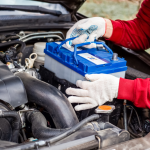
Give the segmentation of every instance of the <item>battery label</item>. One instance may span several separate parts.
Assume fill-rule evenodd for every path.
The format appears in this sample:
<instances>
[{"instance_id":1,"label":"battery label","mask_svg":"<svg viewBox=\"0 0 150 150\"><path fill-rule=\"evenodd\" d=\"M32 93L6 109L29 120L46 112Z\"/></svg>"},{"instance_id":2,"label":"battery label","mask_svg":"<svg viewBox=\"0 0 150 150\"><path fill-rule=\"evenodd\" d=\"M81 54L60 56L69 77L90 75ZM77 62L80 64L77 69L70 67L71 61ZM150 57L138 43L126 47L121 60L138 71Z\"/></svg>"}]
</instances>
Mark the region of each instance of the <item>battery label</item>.
<instances>
[{"instance_id":1,"label":"battery label","mask_svg":"<svg viewBox=\"0 0 150 150\"><path fill-rule=\"evenodd\" d=\"M82 54L77 54L80 56L84 58L97 65L106 64L108 63L104 61L88 53L80 53Z\"/></svg>"}]
</instances>

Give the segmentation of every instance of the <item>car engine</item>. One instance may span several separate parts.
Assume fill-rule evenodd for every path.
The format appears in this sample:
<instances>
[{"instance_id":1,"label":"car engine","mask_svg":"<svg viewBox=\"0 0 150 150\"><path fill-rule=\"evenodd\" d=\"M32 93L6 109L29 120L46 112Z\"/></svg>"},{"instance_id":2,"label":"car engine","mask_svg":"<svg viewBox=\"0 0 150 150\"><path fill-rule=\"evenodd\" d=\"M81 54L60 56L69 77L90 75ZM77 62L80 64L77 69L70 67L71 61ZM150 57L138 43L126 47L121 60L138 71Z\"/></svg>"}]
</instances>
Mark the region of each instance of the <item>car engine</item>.
<instances>
[{"instance_id":1,"label":"car engine","mask_svg":"<svg viewBox=\"0 0 150 150\"><path fill-rule=\"evenodd\" d=\"M68 96L65 92L68 87L73 87L77 88L75 84L66 79L60 77L54 72L45 67L45 55L44 50L47 44L56 43L60 43L65 40L66 31L36 31L29 31L11 32L3 33L0 37L0 49L1 47L0 56L0 141L0 149L18 149L22 150L29 149L82 149L89 149L104 148L134 139L142 137L146 135L150 132L150 120L149 122L150 114L149 109L141 109L137 108L131 103L124 100L120 100L114 99L113 102L109 102L105 103L105 106L111 107L112 111L106 111L102 112L96 111L97 107L92 109L75 112L74 107L79 104L70 104L67 98ZM144 78L148 77L150 76L130 67L129 66L124 77L131 79L137 78L137 74ZM55 69L60 70L59 67L54 66ZM99 41L100 42L105 43L105 41ZM49 61L47 65L51 65Z\"/></svg>"}]
</instances>

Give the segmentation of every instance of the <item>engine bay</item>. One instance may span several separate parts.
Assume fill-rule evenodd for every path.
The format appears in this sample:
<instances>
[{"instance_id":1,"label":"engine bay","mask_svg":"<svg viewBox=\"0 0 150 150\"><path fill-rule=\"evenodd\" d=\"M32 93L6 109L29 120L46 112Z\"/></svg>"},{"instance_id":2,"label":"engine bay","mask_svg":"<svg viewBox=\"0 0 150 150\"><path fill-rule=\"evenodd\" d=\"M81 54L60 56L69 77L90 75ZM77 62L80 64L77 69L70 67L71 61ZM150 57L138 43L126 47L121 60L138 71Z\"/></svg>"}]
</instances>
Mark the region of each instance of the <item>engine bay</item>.
<instances>
[{"instance_id":1,"label":"engine bay","mask_svg":"<svg viewBox=\"0 0 150 150\"><path fill-rule=\"evenodd\" d=\"M45 67L45 55L44 50L47 44L56 43L64 41L66 32L65 30L51 31L35 31L28 31L10 32L2 33L0 39L1 40L0 47L1 48L0 55L0 141L1 144L3 141L7 142L0 147L2 149L42 149L46 148L53 149L64 149L68 148L73 149L89 149L104 148L131 140L141 138L147 135L150 131L150 113L149 109L144 109L136 108L130 101L114 99L113 102L108 102L104 105L110 106L113 110L109 112L95 112L96 108L80 111L75 111L74 107L79 104L71 104L67 98L68 96L65 92L68 87L73 87L77 88L75 84L69 80L60 77L54 72L48 69L50 66L50 62L46 62L48 67ZM130 67L128 67L129 70L122 76L131 79L136 78L133 74L131 77L131 72L137 72L143 77L147 77L148 75ZM53 66L57 71L61 69L55 65Z\"/></svg>"}]
</instances>

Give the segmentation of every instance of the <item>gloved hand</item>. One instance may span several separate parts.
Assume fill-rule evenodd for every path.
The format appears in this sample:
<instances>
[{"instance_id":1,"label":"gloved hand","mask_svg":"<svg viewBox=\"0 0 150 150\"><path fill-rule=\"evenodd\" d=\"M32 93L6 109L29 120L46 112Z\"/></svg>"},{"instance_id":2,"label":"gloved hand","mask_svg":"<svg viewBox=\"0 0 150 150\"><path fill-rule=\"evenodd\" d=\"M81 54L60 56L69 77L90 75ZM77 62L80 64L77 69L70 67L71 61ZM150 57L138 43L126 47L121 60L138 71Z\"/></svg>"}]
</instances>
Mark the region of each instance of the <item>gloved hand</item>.
<instances>
[{"instance_id":1,"label":"gloved hand","mask_svg":"<svg viewBox=\"0 0 150 150\"><path fill-rule=\"evenodd\" d=\"M69 30L67 33L66 39L73 37L75 37L79 36L79 37L72 41L68 41L66 44L69 49L72 44L72 43L74 44L78 44L86 42L92 42L96 39L98 39L98 38L103 36L106 32L106 22L104 18L100 17L92 17L94 18L83 19L79 21L71 28ZM96 47L96 44L93 43L91 44L84 47L91 48Z\"/></svg>"},{"instance_id":2,"label":"gloved hand","mask_svg":"<svg viewBox=\"0 0 150 150\"><path fill-rule=\"evenodd\" d=\"M82 89L68 88L65 92L69 95L74 95L76 96L71 96L67 99L72 103L84 103L75 107L76 112L77 111L83 110L90 109L97 106L97 105L101 105L108 101L112 101L114 99L112 98L117 98L118 94L119 82L120 79L111 75L105 74L94 74L90 75L85 75L86 79L91 81L84 81L78 80L76 83L77 87L79 87Z\"/></svg>"}]
</instances>

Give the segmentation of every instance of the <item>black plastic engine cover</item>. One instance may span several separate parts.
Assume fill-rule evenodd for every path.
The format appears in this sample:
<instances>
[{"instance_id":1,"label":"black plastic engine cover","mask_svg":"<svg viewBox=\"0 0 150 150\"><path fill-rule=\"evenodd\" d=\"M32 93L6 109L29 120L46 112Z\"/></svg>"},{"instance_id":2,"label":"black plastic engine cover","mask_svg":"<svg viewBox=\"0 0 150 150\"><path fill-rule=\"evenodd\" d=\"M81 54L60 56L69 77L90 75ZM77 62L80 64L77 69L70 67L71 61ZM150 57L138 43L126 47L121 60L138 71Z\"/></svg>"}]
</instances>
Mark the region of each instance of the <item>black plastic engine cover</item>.
<instances>
[{"instance_id":1,"label":"black plastic engine cover","mask_svg":"<svg viewBox=\"0 0 150 150\"><path fill-rule=\"evenodd\" d=\"M16 107L21 105L27 103L27 97L25 89L23 84L19 77L14 76L14 74L10 71L8 67L0 61L0 100L2 100L10 104L11 106Z\"/></svg>"}]
</instances>

